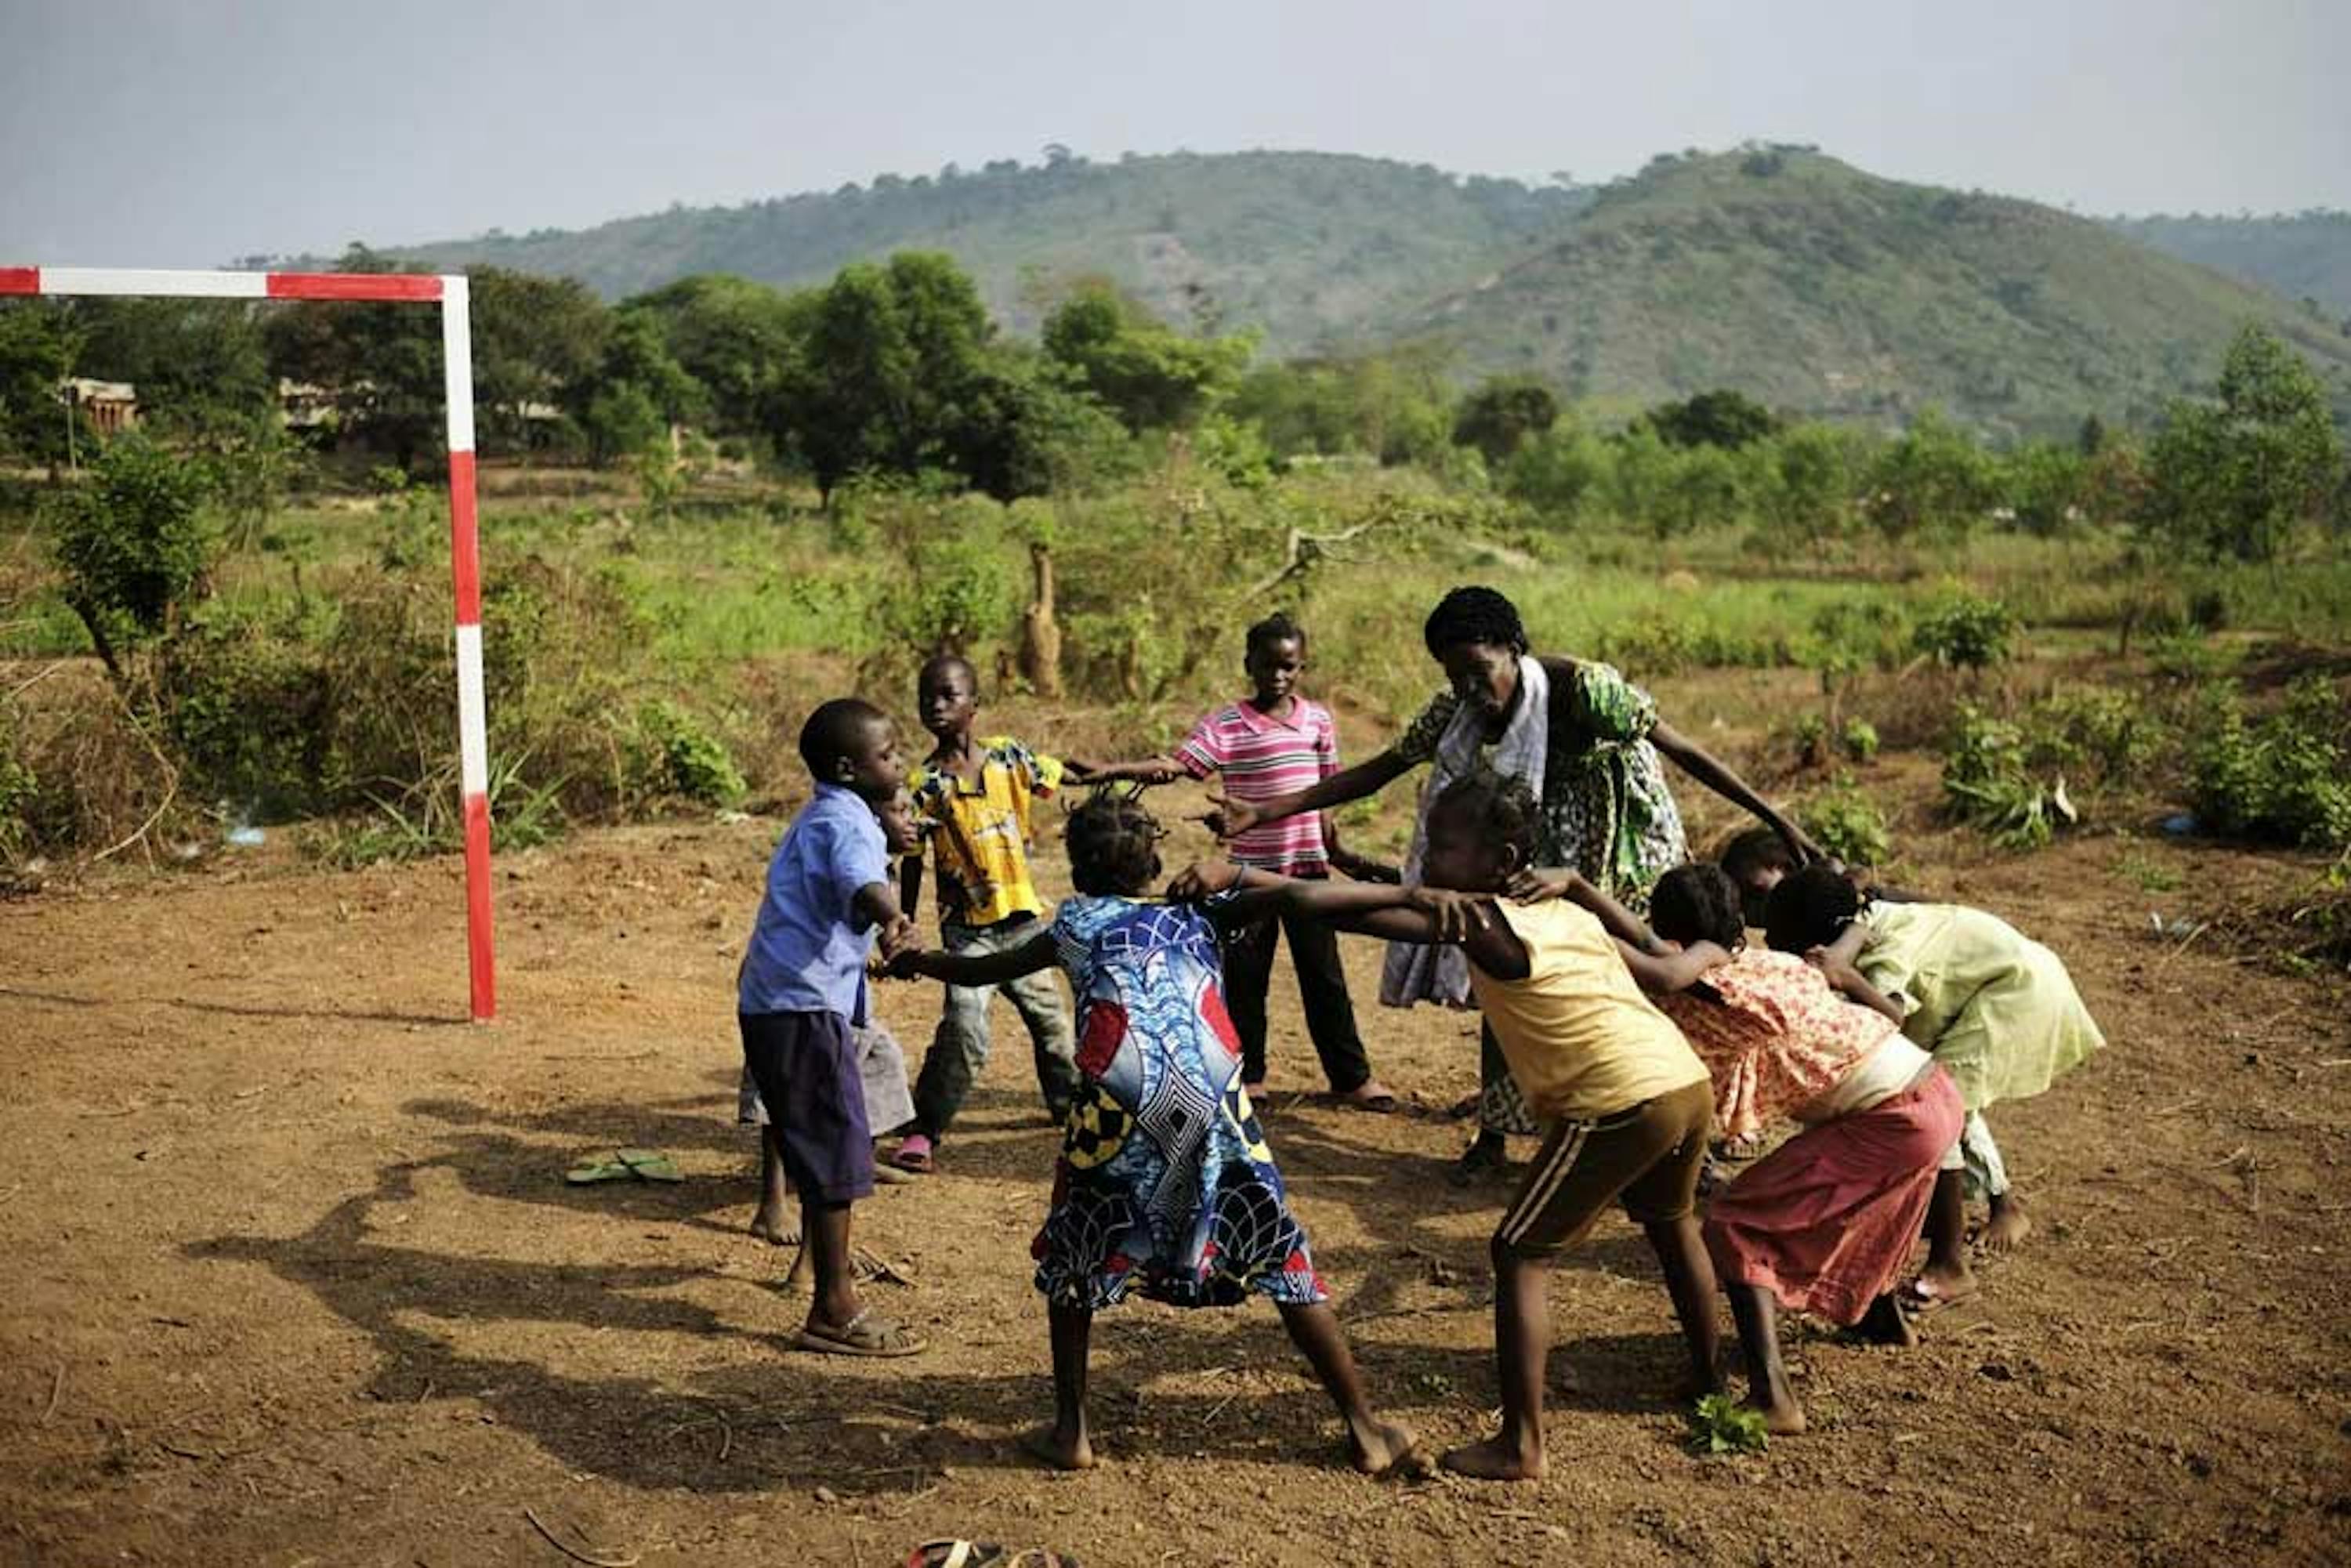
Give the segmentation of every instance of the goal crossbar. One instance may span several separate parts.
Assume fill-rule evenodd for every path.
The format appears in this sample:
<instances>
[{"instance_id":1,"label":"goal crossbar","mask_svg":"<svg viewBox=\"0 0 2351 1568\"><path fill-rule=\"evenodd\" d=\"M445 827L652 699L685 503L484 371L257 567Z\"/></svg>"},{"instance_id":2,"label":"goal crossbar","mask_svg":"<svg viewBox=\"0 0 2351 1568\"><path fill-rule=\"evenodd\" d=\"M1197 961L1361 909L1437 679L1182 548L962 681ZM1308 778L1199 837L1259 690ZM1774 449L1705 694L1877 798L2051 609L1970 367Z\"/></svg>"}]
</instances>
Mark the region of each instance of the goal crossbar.
<instances>
[{"instance_id":1,"label":"goal crossbar","mask_svg":"<svg viewBox=\"0 0 2351 1568\"><path fill-rule=\"evenodd\" d=\"M486 1022L495 1015L495 998L489 856L490 823L482 650L480 578L468 281L463 275L313 273L29 267L0 267L0 297L145 297L429 303L440 306L444 353L461 788L465 871L471 1017Z\"/></svg>"}]
</instances>

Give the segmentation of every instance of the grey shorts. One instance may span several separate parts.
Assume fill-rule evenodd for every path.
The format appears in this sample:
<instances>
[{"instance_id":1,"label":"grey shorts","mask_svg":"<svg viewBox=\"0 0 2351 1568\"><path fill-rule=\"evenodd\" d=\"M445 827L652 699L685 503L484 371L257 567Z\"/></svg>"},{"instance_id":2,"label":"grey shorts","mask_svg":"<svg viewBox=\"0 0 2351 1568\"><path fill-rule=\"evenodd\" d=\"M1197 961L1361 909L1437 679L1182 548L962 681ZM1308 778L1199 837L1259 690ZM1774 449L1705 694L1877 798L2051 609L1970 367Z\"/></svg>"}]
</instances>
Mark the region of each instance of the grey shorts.
<instances>
[{"instance_id":1,"label":"grey shorts","mask_svg":"<svg viewBox=\"0 0 2351 1568\"><path fill-rule=\"evenodd\" d=\"M852 1025L849 1031L856 1057L868 1126L875 1135L886 1135L913 1120L914 1110L903 1050L888 1028L876 1021L864 1026ZM767 1111L747 1063L738 1086L737 1124L765 1127L768 1122Z\"/></svg>"}]
</instances>

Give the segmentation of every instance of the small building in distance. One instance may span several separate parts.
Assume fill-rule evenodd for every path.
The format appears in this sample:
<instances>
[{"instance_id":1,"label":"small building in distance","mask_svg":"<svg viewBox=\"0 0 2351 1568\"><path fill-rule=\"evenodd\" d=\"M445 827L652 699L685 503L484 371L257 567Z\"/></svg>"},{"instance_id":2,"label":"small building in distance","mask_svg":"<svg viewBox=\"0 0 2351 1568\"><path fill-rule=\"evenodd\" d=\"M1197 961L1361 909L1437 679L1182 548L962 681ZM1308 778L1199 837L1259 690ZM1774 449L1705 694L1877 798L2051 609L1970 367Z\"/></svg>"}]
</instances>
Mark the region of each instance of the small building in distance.
<instances>
[{"instance_id":1,"label":"small building in distance","mask_svg":"<svg viewBox=\"0 0 2351 1568\"><path fill-rule=\"evenodd\" d=\"M138 407L134 384L82 378L69 378L59 384L59 398L72 406L89 429L108 437L137 425Z\"/></svg>"}]
</instances>

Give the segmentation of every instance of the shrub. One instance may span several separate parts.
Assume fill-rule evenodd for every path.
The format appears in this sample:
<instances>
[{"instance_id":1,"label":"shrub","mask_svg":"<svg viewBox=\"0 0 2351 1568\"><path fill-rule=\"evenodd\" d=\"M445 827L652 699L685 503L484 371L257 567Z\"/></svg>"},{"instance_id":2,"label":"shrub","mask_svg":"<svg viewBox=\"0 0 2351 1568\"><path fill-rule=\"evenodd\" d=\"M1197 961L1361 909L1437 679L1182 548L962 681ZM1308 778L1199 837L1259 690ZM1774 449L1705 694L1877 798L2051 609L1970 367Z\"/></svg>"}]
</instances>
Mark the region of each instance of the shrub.
<instances>
[{"instance_id":1,"label":"shrub","mask_svg":"<svg viewBox=\"0 0 2351 1568\"><path fill-rule=\"evenodd\" d=\"M1814 797L1799 810L1799 821L1805 832L1827 853L1849 864L1875 866L1885 862L1890 851L1887 823L1883 812L1847 779L1841 778L1832 788Z\"/></svg>"},{"instance_id":2,"label":"shrub","mask_svg":"<svg viewBox=\"0 0 2351 1568\"><path fill-rule=\"evenodd\" d=\"M1849 760L1865 766L1874 760L1880 748L1880 738L1876 727L1864 718L1848 718L1841 727L1838 738L1840 749Z\"/></svg>"},{"instance_id":3,"label":"shrub","mask_svg":"<svg viewBox=\"0 0 2351 1568\"><path fill-rule=\"evenodd\" d=\"M31 840L31 827L26 816L37 793L38 778L29 762L21 754L21 742L13 721L0 714L0 859L13 860L24 852Z\"/></svg>"},{"instance_id":4,"label":"shrub","mask_svg":"<svg viewBox=\"0 0 2351 1568\"><path fill-rule=\"evenodd\" d=\"M1987 668L2006 661L2016 628L2015 619L2001 601L1961 593L1929 610L1918 622L1913 633L1914 646L1946 667Z\"/></svg>"},{"instance_id":5,"label":"shrub","mask_svg":"<svg viewBox=\"0 0 2351 1568\"><path fill-rule=\"evenodd\" d=\"M1960 706L1957 726L1947 746L1941 781L1946 802L1954 817L1979 828L2001 846L2014 850L2046 846L2061 822L2070 824L2077 819L2061 775L2043 785L2030 767L2023 736L2017 726L1988 716L1970 705Z\"/></svg>"},{"instance_id":6,"label":"shrub","mask_svg":"<svg viewBox=\"0 0 2351 1568\"><path fill-rule=\"evenodd\" d=\"M203 470L134 434L110 442L99 456L89 482L57 493L44 506L66 601L86 624L95 648L110 671L120 674L123 653L174 629L188 605L201 595L216 547L215 533L203 511L207 485Z\"/></svg>"},{"instance_id":7,"label":"shrub","mask_svg":"<svg viewBox=\"0 0 2351 1568\"><path fill-rule=\"evenodd\" d=\"M156 693L163 724L180 758L185 781L200 797L273 818L304 814L320 808L328 681L316 644L301 639L299 626L215 613L174 639L162 665Z\"/></svg>"},{"instance_id":8,"label":"shrub","mask_svg":"<svg viewBox=\"0 0 2351 1568\"><path fill-rule=\"evenodd\" d=\"M2191 803L2207 824L2221 833L2319 848L2351 845L2351 782L2345 781L2345 708L2341 697L2323 676L2298 679L2277 711L2257 722L2249 721L2235 692L2220 687L2207 694L2202 724L2190 747Z\"/></svg>"},{"instance_id":9,"label":"shrub","mask_svg":"<svg viewBox=\"0 0 2351 1568\"><path fill-rule=\"evenodd\" d=\"M643 760L642 768L652 793L679 797L710 806L731 806L746 793L747 784L726 747L693 715L666 699L655 699L640 706L637 717Z\"/></svg>"},{"instance_id":10,"label":"shrub","mask_svg":"<svg viewBox=\"0 0 2351 1568\"><path fill-rule=\"evenodd\" d=\"M2130 779L2159 754L2168 737L2168 727L2140 699L2127 693L2107 689L2088 689L2054 694L2031 708L2022 725L2026 758L2032 767L2068 770L2096 783Z\"/></svg>"}]
</instances>

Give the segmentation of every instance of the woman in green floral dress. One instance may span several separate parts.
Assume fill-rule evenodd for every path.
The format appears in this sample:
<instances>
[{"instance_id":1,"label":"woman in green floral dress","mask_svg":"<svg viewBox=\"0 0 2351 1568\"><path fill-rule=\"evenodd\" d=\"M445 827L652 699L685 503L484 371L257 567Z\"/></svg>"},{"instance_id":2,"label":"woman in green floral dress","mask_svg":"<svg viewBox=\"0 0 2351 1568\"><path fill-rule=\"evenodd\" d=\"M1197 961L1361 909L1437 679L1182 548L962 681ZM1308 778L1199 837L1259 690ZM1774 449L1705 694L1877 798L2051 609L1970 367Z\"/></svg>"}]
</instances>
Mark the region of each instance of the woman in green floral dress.
<instances>
[{"instance_id":1,"label":"woman in green floral dress","mask_svg":"<svg viewBox=\"0 0 2351 1568\"><path fill-rule=\"evenodd\" d=\"M1757 818L1783 838L1801 863L1818 852L1800 831L1750 789L1732 769L1662 721L1650 696L1604 663L1532 656L1516 607L1493 589L1464 586L1449 592L1426 620L1425 642L1449 681L1391 747L1302 791L1250 803L1220 799L1214 824L1227 836L1262 821L1365 798L1424 763L1432 769L1421 794L1423 810L1452 779L1483 768L1524 779L1542 806L1538 855L1546 865L1570 866L1619 902L1642 911L1658 877L1687 858L1683 827L1665 775L1664 759ZM1395 1007L1424 1000L1468 1006L1467 978L1458 948L1391 944L1384 971L1381 1000ZM1537 1130L1489 1033L1481 1048L1480 1132L1460 1164L1465 1176L1502 1165L1505 1134ZM1417 878L1426 824L1417 824L1405 876Z\"/></svg>"}]
</instances>

